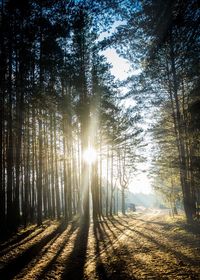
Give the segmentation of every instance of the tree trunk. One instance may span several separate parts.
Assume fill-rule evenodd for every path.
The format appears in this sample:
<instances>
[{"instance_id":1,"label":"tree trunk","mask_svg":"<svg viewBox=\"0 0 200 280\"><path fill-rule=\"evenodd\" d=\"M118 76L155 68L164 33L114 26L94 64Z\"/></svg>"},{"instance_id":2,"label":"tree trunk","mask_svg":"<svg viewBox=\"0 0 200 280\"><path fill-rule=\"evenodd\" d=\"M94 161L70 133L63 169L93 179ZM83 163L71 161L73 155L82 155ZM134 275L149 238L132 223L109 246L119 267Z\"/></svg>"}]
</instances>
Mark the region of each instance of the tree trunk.
<instances>
[{"instance_id":1,"label":"tree trunk","mask_svg":"<svg viewBox=\"0 0 200 280\"><path fill-rule=\"evenodd\" d=\"M179 105L178 91L177 78L175 60L174 50L173 35L171 31L170 42L170 58L172 74L172 79L173 83L172 88L170 84L170 95L173 113L175 133L176 135L177 143L179 154L180 179L182 188L183 196L183 202L186 215L188 221L191 221L193 218L195 210L195 204L193 200L191 195L191 191L189 186L187 174L187 169L186 160L187 156L185 148L184 139L184 127L183 118L181 117L180 104Z\"/></svg>"},{"instance_id":2,"label":"tree trunk","mask_svg":"<svg viewBox=\"0 0 200 280\"><path fill-rule=\"evenodd\" d=\"M37 183L37 223L39 227L42 223L42 201L43 183L43 147L42 130L42 112L43 111L39 110L38 124L39 130L39 167L39 171Z\"/></svg>"}]
</instances>

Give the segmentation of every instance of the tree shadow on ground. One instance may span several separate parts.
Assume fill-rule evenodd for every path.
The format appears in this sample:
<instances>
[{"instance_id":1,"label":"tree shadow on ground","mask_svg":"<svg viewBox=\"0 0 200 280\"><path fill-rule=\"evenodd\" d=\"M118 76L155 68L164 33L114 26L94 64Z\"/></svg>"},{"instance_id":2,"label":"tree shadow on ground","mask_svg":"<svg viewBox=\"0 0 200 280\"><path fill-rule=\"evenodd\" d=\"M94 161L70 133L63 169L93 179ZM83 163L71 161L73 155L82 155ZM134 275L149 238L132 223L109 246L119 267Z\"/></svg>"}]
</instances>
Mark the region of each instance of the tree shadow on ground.
<instances>
[{"instance_id":1,"label":"tree shadow on ground","mask_svg":"<svg viewBox=\"0 0 200 280\"><path fill-rule=\"evenodd\" d=\"M200 234L200 223L199 221L195 221L188 223L187 222L183 220L179 221L174 220L174 223L170 223L162 221L153 221L155 220L148 221L144 219L138 218L136 219L139 220L147 224L154 224L158 225L162 227L166 230L170 230L171 229L175 226L177 225L179 227L187 231L188 232L195 234Z\"/></svg>"},{"instance_id":2,"label":"tree shadow on ground","mask_svg":"<svg viewBox=\"0 0 200 280\"><path fill-rule=\"evenodd\" d=\"M67 279L81 280L84 279L84 266L86 262L87 248L88 240L89 228L90 222L89 224L89 219L84 217L85 218L81 218L80 222L80 226L75 240L73 249L71 253L69 255L65 264L65 269L61 277L62 280Z\"/></svg>"},{"instance_id":3,"label":"tree shadow on ground","mask_svg":"<svg viewBox=\"0 0 200 280\"><path fill-rule=\"evenodd\" d=\"M54 242L56 238L58 238L61 234L66 228L66 226L62 223L54 230L45 236L40 240L32 245L18 256L10 261L10 262L4 265L0 271L0 279L13 279L31 260L35 258L44 247L49 243Z\"/></svg>"},{"instance_id":4,"label":"tree shadow on ground","mask_svg":"<svg viewBox=\"0 0 200 280\"><path fill-rule=\"evenodd\" d=\"M99 280L126 280L130 279L134 280L136 278L132 276L131 278L129 273L127 272L127 268L126 263L122 257L118 254L116 249L114 248L113 243L117 240L117 236L114 231L109 225L106 219L102 222L98 220L94 222L94 227L93 229L95 240L96 270L96 274ZM124 252L127 258L129 256L130 252L124 248ZM102 253L105 254L106 259L103 260Z\"/></svg>"},{"instance_id":5,"label":"tree shadow on ground","mask_svg":"<svg viewBox=\"0 0 200 280\"><path fill-rule=\"evenodd\" d=\"M111 261L108 266L112 268L114 272L106 279L115 279L119 280L130 279L141 279L137 277L146 275L147 279L162 279L162 273L156 271L146 262L145 257L146 253L151 251L150 249L144 246L134 238L130 243L131 236L126 232L127 229L131 230L127 223L127 219L124 219L124 217L115 217L111 216L104 220L103 225L107 234L109 233L109 237L112 242L112 250L109 250L109 254L111 259ZM139 259L134 256L139 253L144 255L144 259ZM134 249L133 251L130 245L134 241ZM122 239L127 238L127 243ZM117 246L114 246L116 242Z\"/></svg>"},{"instance_id":6,"label":"tree shadow on ground","mask_svg":"<svg viewBox=\"0 0 200 280\"><path fill-rule=\"evenodd\" d=\"M133 229L132 227L131 231L132 231L141 236L141 237L145 239L149 242L155 245L163 252L169 252L175 256L177 260L184 264L191 264L194 266L199 266L199 261L197 261L193 258L188 256L187 255L182 253L181 251L170 246L170 247L166 244L162 242L155 237L151 234L147 233L152 231L153 233L157 232L155 230L151 228L150 230L148 227L148 231L145 231L145 232L135 228ZM129 226L125 225L125 224L120 222L120 220L116 220L116 223L113 223L113 227L114 226L120 230L122 230L116 225L118 224L123 225L125 228L130 230ZM171 236L167 236L166 234L163 235L169 240L173 240L175 238L171 238ZM144 222L149 224L151 222L143 220ZM160 233L163 234L163 232Z\"/></svg>"},{"instance_id":7,"label":"tree shadow on ground","mask_svg":"<svg viewBox=\"0 0 200 280\"><path fill-rule=\"evenodd\" d=\"M96 264L96 274L98 275L99 279L105 280L109 279L107 273L107 272L102 261L100 254L101 254L100 243L101 242L105 240L106 237L105 232L102 228L101 223L101 221L97 220L95 220L93 226L93 231L95 239L95 246ZM106 245L104 241L103 243L103 250L106 251Z\"/></svg>"},{"instance_id":8,"label":"tree shadow on ground","mask_svg":"<svg viewBox=\"0 0 200 280\"><path fill-rule=\"evenodd\" d=\"M181 222L177 222L178 225L182 228L188 232L190 232L194 234L200 234L200 222L195 221L191 223L182 222L181 220Z\"/></svg>"},{"instance_id":9,"label":"tree shadow on ground","mask_svg":"<svg viewBox=\"0 0 200 280\"><path fill-rule=\"evenodd\" d=\"M47 227L41 227L39 228L37 227L33 230L28 230L24 233L20 234L19 238L18 236L14 239L1 245L0 246L0 256L3 256L9 252L9 251L14 249L21 245L22 245L30 241L36 237L37 236L41 234L46 228Z\"/></svg>"},{"instance_id":10,"label":"tree shadow on ground","mask_svg":"<svg viewBox=\"0 0 200 280\"><path fill-rule=\"evenodd\" d=\"M56 253L46 266L43 268L39 275L39 278L37 279L43 279L45 278L45 274L46 276L50 270L54 267L53 266L56 262L56 261L58 258L62 253L68 242L70 238L70 237L77 228L77 226L78 226L76 222L75 222L73 223L72 223L71 227L60 247L57 251Z\"/></svg>"},{"instance_id":11,"label":"tree shadow on ground","mask_svg":"<svg viewBox=\"0 0 200 280\"><path fill-rule=\"evenodd\" d=\"M179 248L173 247L166 244L161 240L157 239L157 238L154 234L156 230L148 228L148 230L144 232L144 226L142 226L143 231L139 228L130 228L129 225L125 225L124 223L119 220L115 219L109 219L115 228L120 231L127 236L129 240L132 239L137 244L136 251L134 250L133 254L138 252L141 253L151 253L152 245L155 251L157 247L157 252L161 251L165 254L166 253L171 253L177 260L177 264L175 267L173 262L171 265L179 270L179 273L182 273L182 267L185 267L185 277L191 275L192 279L199 279L198 275L193 271L187 269L187 265L191 264L194 268L199 266L199 261L194 258L195 257L190 257L180 251ZM159 277L155 279L163 279L163 275L155 272L149 266L144 257L144 261L141 264L141 272L143 267L144 272L151 273L152 277ZM137 238L130 233L131 231L137 234L142 240L138 243ZM165 264L167 259L163 258L159 260ZM145 241L149 242L149 245L142 245L147 243ZM163 232L158 232L162 237ZM156 253L154 257L156 258ZM153 234L151 232L152 230Z\"/></svg>"},{"instance_id":12,"label":"tree shadow on ground","mask_svg":"<svg viewBox=\"0 0 200 280\"><path fill-rule=\"evenodd\" d=\"M38 229L37 225L36 225L33 227L28 229L21 233L15 233L13 236L11 235L4 236L4 237L0 239L0 252L8 247L13 245L17 245L20 241L22 241L27 237L32 234L32 233ZM42 228L41 231L43 230Z\"/></svg>"}]
</instances>

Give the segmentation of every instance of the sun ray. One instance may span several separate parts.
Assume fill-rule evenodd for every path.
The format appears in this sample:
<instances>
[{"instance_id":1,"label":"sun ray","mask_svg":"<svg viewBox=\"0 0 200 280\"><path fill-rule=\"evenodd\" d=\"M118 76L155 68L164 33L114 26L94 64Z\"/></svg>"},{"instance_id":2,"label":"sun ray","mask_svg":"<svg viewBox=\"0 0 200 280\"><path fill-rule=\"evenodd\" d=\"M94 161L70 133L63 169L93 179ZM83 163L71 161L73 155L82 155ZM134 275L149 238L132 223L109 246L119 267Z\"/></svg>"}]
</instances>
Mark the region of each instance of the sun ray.
<instances>
[{"instance_id":1,"label":"sun ray","mask_svg":"<svg viewBox=\"0 0 200 280\"><path fill-rule=\"evenodd\" d=\"M84 161L88 163L87 164L91 165L92 164L96 161L97 157L97 154L95 149L91 147L88 148L88 149L84 151L83 156Z\"/></svg>"}]
</instances>

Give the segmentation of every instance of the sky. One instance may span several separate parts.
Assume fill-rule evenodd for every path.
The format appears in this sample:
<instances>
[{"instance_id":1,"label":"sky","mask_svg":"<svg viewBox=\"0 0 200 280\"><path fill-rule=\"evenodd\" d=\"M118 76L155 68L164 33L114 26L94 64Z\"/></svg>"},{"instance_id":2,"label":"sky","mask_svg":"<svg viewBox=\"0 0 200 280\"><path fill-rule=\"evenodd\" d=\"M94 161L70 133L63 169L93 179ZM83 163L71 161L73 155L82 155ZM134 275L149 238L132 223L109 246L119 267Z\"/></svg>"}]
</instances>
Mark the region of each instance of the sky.
<instances>
[{"instance_id":1,"label":"sky","mask_svg":"<svg viewBox=\"0 0 200 280\"><path fill-rule=\"evenodd\" d=\"M129 74L128 74L131 70L130 64L129 64L128 60L126 60L120 57L119 56L116 51L115 49L111 48L108 49L102 52L103 55L105 55L109 63L112 64L113 67L111 69L111 74L115 76L117 78L115 79L123 80L127 78Z\"/></svg>"},{"instance_id":2,"label":"sky","mask_svg":"<svg viewBox=\"0 0 200 280\"><path fill-rule=\"evenodd\" d=\"M134 193L143 193L148 194L153 192L150 181L148 177L148 170L149 168L148 163L139 163L138 166L138 171L137 173L131 181L129 186L129 190Z\"/></svg>"},{"instance_id":3,"label":"sky","mask_svg":"<svg viewBox=\"0 0 200 280\"><path fill-rule=\"evenodd\" d=\"M128 78L129 75L136 75L140 73L142 71L139 69L132 69L132 68L129 62L125 59L119 56L114 48L109 48L101 53L104 55L105 55L109 63L112 64L111 74L115 76L117 78L115 79L123 80L127 78Z\"/></svg>"}]
</instances>

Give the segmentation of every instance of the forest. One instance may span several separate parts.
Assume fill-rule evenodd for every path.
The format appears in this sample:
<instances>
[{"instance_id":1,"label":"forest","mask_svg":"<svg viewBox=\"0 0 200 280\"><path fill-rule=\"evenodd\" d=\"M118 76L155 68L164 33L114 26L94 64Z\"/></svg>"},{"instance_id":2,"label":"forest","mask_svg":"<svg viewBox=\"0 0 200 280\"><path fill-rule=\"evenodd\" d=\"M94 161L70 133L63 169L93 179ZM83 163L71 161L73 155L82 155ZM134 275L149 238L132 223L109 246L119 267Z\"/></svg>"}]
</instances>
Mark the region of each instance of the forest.
<instances>
[{"instance_id":1,"label":"forest","mask_svg":"<svg viewBox=\"0 0 200 280\"><path fill-rule=\"evenodd\" d=\"M198 0L42 0L0 0L0 7L0 279L199 279L200 271L200 64L200 4ZM127 202L130 195L129 188L137 174L147 173L153 192L161 196L166 206L155 209L131 210L136 205ZM109 49L131 65L127 77L119 79L112 74L112 65L105 54ZM160 268L154 263L160 258ZM148 171L141 168L148 164Z\"/></svg>"}]
</instances>

